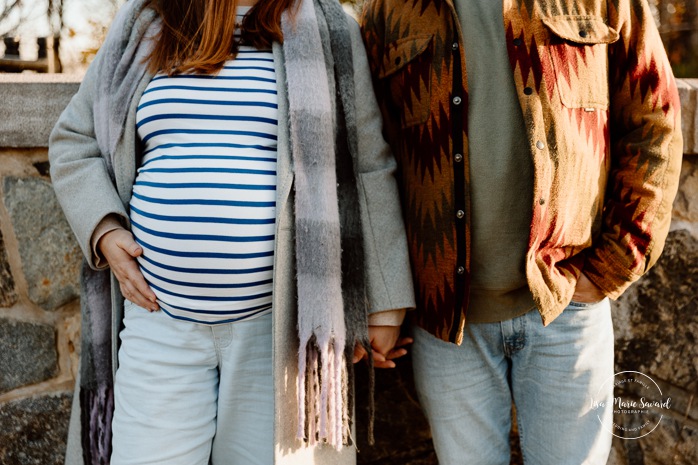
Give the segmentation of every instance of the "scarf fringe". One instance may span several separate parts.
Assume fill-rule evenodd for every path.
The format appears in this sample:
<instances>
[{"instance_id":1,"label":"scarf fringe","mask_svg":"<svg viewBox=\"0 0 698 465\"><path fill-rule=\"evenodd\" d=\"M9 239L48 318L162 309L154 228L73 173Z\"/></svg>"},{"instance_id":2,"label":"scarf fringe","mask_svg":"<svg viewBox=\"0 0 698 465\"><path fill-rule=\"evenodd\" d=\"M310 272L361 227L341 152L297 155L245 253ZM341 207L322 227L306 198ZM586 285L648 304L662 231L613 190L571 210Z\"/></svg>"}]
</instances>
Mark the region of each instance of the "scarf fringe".
<instances>
[{"instance_id":1,"label":"scarf fringe","mask_svg":"<svg viewBox=\"0 0 698 465\"><path fill-rule=\"evenodd\" d=\"M350 370L347 369L347 361L344 345L333 339L327 343L321 344L313 337L299 351L299 360L298 393L299 393L297 437L310 445L326 443L340 451L344 445L349 445L351 428L349 402Z\"/></svg>"}]
</instances>

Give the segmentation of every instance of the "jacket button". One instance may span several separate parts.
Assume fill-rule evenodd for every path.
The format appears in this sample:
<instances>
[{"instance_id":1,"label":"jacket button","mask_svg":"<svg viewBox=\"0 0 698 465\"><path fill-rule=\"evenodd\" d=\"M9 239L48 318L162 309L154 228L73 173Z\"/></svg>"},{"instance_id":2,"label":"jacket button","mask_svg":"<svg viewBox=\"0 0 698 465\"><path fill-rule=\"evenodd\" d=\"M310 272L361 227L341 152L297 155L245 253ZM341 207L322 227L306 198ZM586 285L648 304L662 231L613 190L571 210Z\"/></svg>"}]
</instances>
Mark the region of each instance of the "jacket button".
<instances>
[{"instance_id":1,"label":"jacket button","mask_svg":"<svg viewBox=\"0 0 698 465\"><path fill-rule=\"evenodd\" d=\"M522 39L518 38L514 38L512 42L514 46L521 46L523 42L522 43Z\"/></svg>"},{"instance_id":2,"label":"jacket button","mask_svg":"<svg viewBox=\"0 0 698 465\"><path fill-rule=\"evenodd\" d=\"M462 101L461 97L457 96L455 96L452 100L453 104L455 105L459 105Z\"/></svg>"},{"instance_id":3,"label":"jacket button","mask_svg":"<svg viewBox=\"0 0 698 465\"><path fill-rule=\"evenodd\" d=\"M458 42L453 42L452 46L452 50L457 50L459 46L458 47Z\"/></svg>"},{"instance_id":4,"label":"jacket button","mask_svg":"<svg viewBox=\"0 0 698 465\"><path fill-rule=\"evenodd\" d=\"M536 146L539 150L543 150L545 148L545 144L540 140L536 142Z\"/></svg>"},{"instance_id":5,"label":"jacket button","mask_svg":"<svg viewBox=\"0 0 698 465\"><path fill-rule=\"evenodd\" d=\"M540 198L539 200L539 204L542 205L546 204L545 203L545 199L544 198Z\"/></svg>"},{"instance_id":6,"label":"jacket button","mask_svg":"<svg viewBox=\"0 0 698 465\"><path fill-rule=\"evenodd\" d=\"M462 266L458 266L456 270L459 275L463 275L465 272L465 268Z\"/></svg>"},{"instance_id":7,"label":"jacket button","mask_svg":"<svg viewBox=\"0 0 698 465\"><path fill-rule=\"evenodd\" d=\"M461 162L463 159L463 155L459 153L458 153L454 155L454 158L455 162Z\"/></svg>"},{"instance_id":8,"label":"jacket button","mask_svg":"<svg viewBox=\"0 0 698 465\"><path fill-rule=\"evenodd\" d=\"M465 212L462 210L458 210L456 213L456 215L458 219L462 219L465 215Z\"/></svg>"},{"instance_id":9,"label":"jacket button","mask_svg":"<svg viewBox=\"0 0 698 465\"><path fill-rule=\"evenodd\" d=\"M588 33L586 32L588 31L583 30L579 31L579 36L583 38L587 37Z\"/></svg>"},{"instance_id":10,"label":"jacket button","mask_svg":"<svg viewBox=\"0 0 698 465\"><path fill-rule=\"evenodd\" d=\"M531 95L533 93L533 89L530 87L525 87L524 90L524 94L529 95Z\"/></svg>"}]
</instances>

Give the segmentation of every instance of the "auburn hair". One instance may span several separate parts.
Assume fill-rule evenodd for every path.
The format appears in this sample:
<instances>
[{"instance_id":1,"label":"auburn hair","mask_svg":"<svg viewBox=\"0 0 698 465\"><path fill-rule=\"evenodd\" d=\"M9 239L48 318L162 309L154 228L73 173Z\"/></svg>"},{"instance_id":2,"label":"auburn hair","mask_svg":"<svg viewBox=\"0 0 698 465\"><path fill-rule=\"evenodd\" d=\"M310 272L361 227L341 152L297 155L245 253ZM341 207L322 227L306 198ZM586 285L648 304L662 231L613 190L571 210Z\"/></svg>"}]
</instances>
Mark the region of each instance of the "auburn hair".
<instances>
[{"instance_id":1,"label":"auburn hair","mask_svg":"<svg viewBox=\"0 0 698 465\"><path fill-rule=\"evenodd\" d=\"M149 70L155 73L162 71L170 75L193 72L204 74L213 74L221 70L226 61L236 56L239 43L234 37L237 0L151 0L145 5L154 8L162 20L162 27L158 35L153 38L155 45L147 60ZM246 15L241 26L241 42L259 48L270 48L273 41L282 43L281 14L289 8L292 15L295 11L294 4L297 0L259 0Z\"/></svg>"}]
</instances>

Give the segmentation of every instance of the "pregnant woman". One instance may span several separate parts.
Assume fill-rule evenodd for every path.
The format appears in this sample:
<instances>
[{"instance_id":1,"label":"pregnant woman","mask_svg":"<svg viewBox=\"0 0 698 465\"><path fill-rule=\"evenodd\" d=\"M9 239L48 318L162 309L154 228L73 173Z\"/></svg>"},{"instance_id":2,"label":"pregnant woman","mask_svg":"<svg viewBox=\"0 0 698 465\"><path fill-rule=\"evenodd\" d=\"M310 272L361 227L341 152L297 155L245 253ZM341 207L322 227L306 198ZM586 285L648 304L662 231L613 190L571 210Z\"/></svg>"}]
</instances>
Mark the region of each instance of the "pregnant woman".
<instances>
[{"instance_id":1,"label":"pregnant woman","mask_svg":"<svg viewBox=\"0 0 698 465\"><path fill-rule=\"evenodd\" d=\"M405 309L414 306L406 243L393 173L395 164L381 136L381 124L358 28L334 0L131 0L122 8L80 88L55 127L50 140L51 175L58 198L87 259L82 273L83 336L79 385L76 392L66 463L157 464L212 464L355 463L355 450L351 445L353 401L352 361L367 357L379 367L394 367L393 359L406 353L397 337Z\"/></svg>"}]
</instances>

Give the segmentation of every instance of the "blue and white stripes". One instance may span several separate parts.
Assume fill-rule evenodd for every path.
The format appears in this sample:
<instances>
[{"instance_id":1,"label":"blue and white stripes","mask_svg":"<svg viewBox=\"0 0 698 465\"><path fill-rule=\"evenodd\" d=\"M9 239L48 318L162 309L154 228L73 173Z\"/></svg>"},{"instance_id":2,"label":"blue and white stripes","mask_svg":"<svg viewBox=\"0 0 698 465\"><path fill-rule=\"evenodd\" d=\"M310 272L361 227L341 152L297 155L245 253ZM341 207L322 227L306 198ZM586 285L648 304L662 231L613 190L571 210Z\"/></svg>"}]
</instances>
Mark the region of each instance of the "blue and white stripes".
<instances>
[{"instance_id":1,"label":"blue and white stripes","mask_svg":"<svg viewBox=\"0 0 698 465\"><path fill-rule=\"evenodd\" d=\"M238 56L217 75L156 75L142 96L137 113L137 131L145 146L144 158L137 176L130 205L133 234L145 251L139 262L143 274L157 296L161 308L173 317L208 324L236 321L268 313L271 308L272 274L275 222L277 116L276 74L272 53L241 46Z\"/></svg>"}]
</instances>

